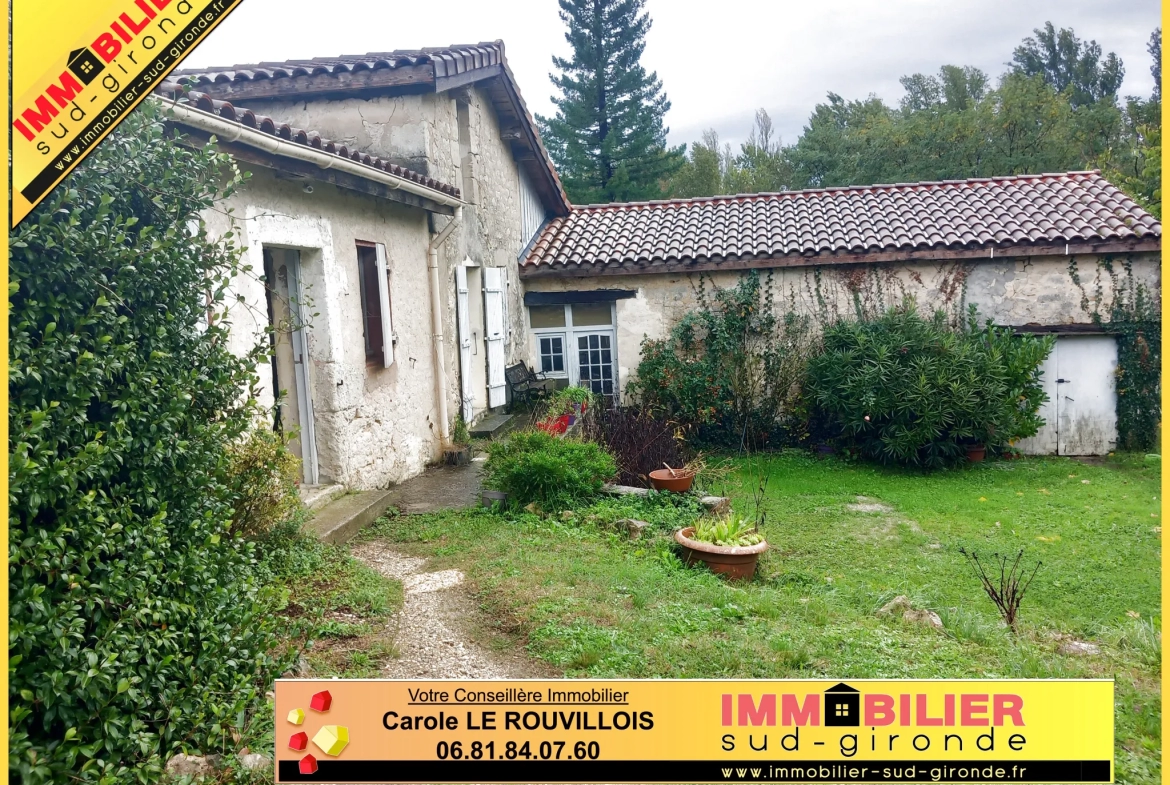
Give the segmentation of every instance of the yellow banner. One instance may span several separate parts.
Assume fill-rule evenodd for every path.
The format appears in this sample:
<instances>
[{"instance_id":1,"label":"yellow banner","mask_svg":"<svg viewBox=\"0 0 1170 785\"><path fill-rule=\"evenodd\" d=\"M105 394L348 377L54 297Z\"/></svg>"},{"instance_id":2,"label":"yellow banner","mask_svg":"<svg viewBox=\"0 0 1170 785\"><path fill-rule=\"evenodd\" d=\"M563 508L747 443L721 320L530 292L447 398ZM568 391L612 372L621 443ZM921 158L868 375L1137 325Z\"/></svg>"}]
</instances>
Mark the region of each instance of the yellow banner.
<instances>
[{"instance_id":1,"label":"yellow banner","mask_svg":"<svg viewBox=\"0 0 1170 785\"><path fill-rule=\"evenodd\" d=\"M15 226L221 21L243 0L118 0L88 3L76 10L77 2L64 4L50 0L15 0L12 29L14 90L10 131L12 170L10 226Z\"/></svg>"},{"instance_id":2,"label":"yellow banner","mask_svg":"<svg viewBox=\"0 0 1170 785\"><path fill-rule=\"evenodd\" d=\"M678 783L748 782L1111 782L1113 761L1113 683L1109 681L717 681L390 681L280 680L275 689L276 782L381 783L541 782Z\"/></svg>"}]
</instances>

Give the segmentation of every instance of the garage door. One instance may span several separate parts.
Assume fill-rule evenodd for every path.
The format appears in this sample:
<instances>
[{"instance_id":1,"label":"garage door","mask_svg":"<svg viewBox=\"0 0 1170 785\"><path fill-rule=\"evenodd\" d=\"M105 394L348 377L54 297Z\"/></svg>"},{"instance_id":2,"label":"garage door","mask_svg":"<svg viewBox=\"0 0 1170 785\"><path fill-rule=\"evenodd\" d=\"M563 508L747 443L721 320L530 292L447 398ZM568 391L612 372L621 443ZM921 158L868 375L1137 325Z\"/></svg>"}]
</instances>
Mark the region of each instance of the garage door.
<instances>
[{"instance_id":1,"label":"garage door","mask_svg":"<svg viewBox=\"0 0 1170 785\"><path fill-rule=\"evenodd\" d=\"M1021 441L1017 446L1025 453L1035 454L1084 455L1103 455L1113 450L1117 442L1115 373L1117 365L1117 341L1111 336L1058 336L1055 348L1043 365L1042 380L1049 399L1040 412L1046 423L1035 437Z\"/></svg>"}]
</instances>

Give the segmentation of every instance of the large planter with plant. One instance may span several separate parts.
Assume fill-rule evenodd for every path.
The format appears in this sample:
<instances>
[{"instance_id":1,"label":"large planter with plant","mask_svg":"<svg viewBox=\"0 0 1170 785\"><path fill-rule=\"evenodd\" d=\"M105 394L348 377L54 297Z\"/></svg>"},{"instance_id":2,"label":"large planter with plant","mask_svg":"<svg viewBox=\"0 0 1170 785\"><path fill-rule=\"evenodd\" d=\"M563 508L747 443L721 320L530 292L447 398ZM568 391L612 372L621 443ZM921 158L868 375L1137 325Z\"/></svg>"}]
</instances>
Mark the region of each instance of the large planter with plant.
<instances>
[{"instance_id":1,"label":"large planter with plant","mask_svg":"<svg viewBox=\"0 0 1170 785\"><path fill-rule=\"evenodd\" d=\"M665 468L651 471L649 477L652 486L655 490L682 493L689 491L696 476L707 467L701 454L688 462L685 466L675 469L668 464L664 464Z\"/></svg>"},{"instance_id":2,"label":"large planter with plant","mask_svg":"<svg viewBox=\"0 0 1170 785\"><path fill-rule=\"evenodd\" d=\"M649 475L652 486L655 490L682 493L689 491L693 483L695 475L681 469L677 470L668 468L651 471Z\"/></svg>"},{"instance_id":3,"label":"large planter with plant","mask_svg":"<svg viewBox=\"0 0 1170 785\"><path fill-rule=\"evenodd\" d=\"M702 519L694 526L675 531L675 540L683 550L685 563L689 565L699 562L705 564L711 571L734 580L747 580L754 575L760 554L768 549L768 543L758 531L745 521L728 517L719 519Z\"/></svg>"}]
</instances>

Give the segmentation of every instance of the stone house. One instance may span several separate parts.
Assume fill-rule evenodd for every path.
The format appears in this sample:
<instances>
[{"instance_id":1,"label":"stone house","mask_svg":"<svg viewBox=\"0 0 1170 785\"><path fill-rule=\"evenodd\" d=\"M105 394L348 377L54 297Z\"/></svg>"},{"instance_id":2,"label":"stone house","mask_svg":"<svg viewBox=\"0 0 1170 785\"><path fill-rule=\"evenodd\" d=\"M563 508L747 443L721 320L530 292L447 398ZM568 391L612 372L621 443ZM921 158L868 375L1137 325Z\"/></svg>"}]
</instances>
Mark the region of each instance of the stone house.
<instances>
[{"instance_id":1,"label":"stone house","mask_svg":"<svg viewBox=\"0 0 1170 785\"><path fill-rule=\"evenodd\" d=\"M160 92L169 100L175 126L194 144L213 137L251 177L223 206L203 216L210 232L235 232L252 270L236 278L229 317L240 352L249 349L275 325L272 368L261 368L262 402L272 404L281 392L280 425L299 434L291 446L301 456L305 484L337 484L356 489L382 488L416 474L440 457L457 414L469 423L506 404L505 366L530 355L517 266L521 253L549 217L568 214L569 205L497 43L179 73ZM174 81L188 83L185 98Z\"/></svg>"},{"instance_id":2,"label":"stone house","mask_svg":"<svg viewBox=\"0 0 1170 785\"><path fill-rule=\"evenodd\" d=\"M639 362L642 339L665 337L680 316L695 307L700 286L731 287L746 269L768 274L777 308L832 317L853 312L860 301L881 308L912 295L921 308L961 311L974 304L982 317L1019 331L1056 334L1056 348L1043 368L1048 394L1044 429L1020 448L1037 453L1104 454L1116 445L1116 341L1094 319L1094 311L1108 319L1111 304L1140 290L1160 304L1160 223L1094 171L928 183L885 185L580 207L549 221L521 265L536 367L577 380L595 377L594 358L607 360L614 390L622 390Z\"/></svg>"},{"instance_id":3,"label":"stone house","mask_svg":"<svg viewBox=\"0 0 1170 785\"><path fill-rule=\"evenodd\" d=\"M1093 319L1140 288L1160 303L1160 223L1095 172L1085 172L574 207L569 204L504 57L503 42L178 72L192 91L175 120L193 139L212 135L254 176L229 204L235 218L209 213L207 224L225 232L234 221L257 276L237 282L245 303L234 310L242 348L270 323L307 323L277 343L268 394L286 390L280 418L300 428L306 482L337 482L352 488L379 488L411 476L438 457L457 412L470 424L506 403L503 368L520 360L552 379L620 397L637 365L643 339L664 337L681 315L695 306L700 286L731 286L749 269L767 275L778 302L801 312L849 313L860 300L879 307L911 294L924 308L977 306L981 315L1022 332L1055 332L1058 346L1044 369L1050 397L1045 430L1022 447L1039 453L1104 454L1116 443L1115 342Z\"/></svg>"}]
</instances>

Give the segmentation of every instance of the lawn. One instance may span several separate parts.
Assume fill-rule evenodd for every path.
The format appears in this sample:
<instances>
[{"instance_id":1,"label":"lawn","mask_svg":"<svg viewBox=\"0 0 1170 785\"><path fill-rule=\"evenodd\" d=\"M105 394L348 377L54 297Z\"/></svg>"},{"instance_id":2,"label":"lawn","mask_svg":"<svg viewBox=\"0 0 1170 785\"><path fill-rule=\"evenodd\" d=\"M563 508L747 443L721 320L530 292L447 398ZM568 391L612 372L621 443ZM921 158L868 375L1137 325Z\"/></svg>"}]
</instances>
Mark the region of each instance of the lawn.
<instances>
[{"instance_id":1,"label":"lawn","mask_svg":"<svg viewBox=\"0 0 1170 785\"><path fill-rule=\"evenodd\" d=\"M484 634L507 634L569 677L1006 677L1103 677L1116 679L1117 781L1150 784L1160 781L1160 463L1142 456L1118 457L1093 466L1061 458L991 462L927 475L835 460L815 461L800 451L737 461L725 488L739 514L752 513L752 488L766 475L764 531L771 545L753 582L734 586L678 561L668 532L691 514L663 500L611 499L561 517L469 511L382 520L370 535L390 537L411 552L432 557L435 569L458 565L472 581L494 627ZM984 555L1024 551L1027 562L1044 562L1023 604L1019 635L1008 633L959 552L960 545ZM878 608L899 594L941 615L945 631L876 615ZM627 516L655 523L650 536L633 543L613 522ZM1100 656L1079 658L1057 652L1067 638L1100 644Z\"/></svg>"}]
</instances>

